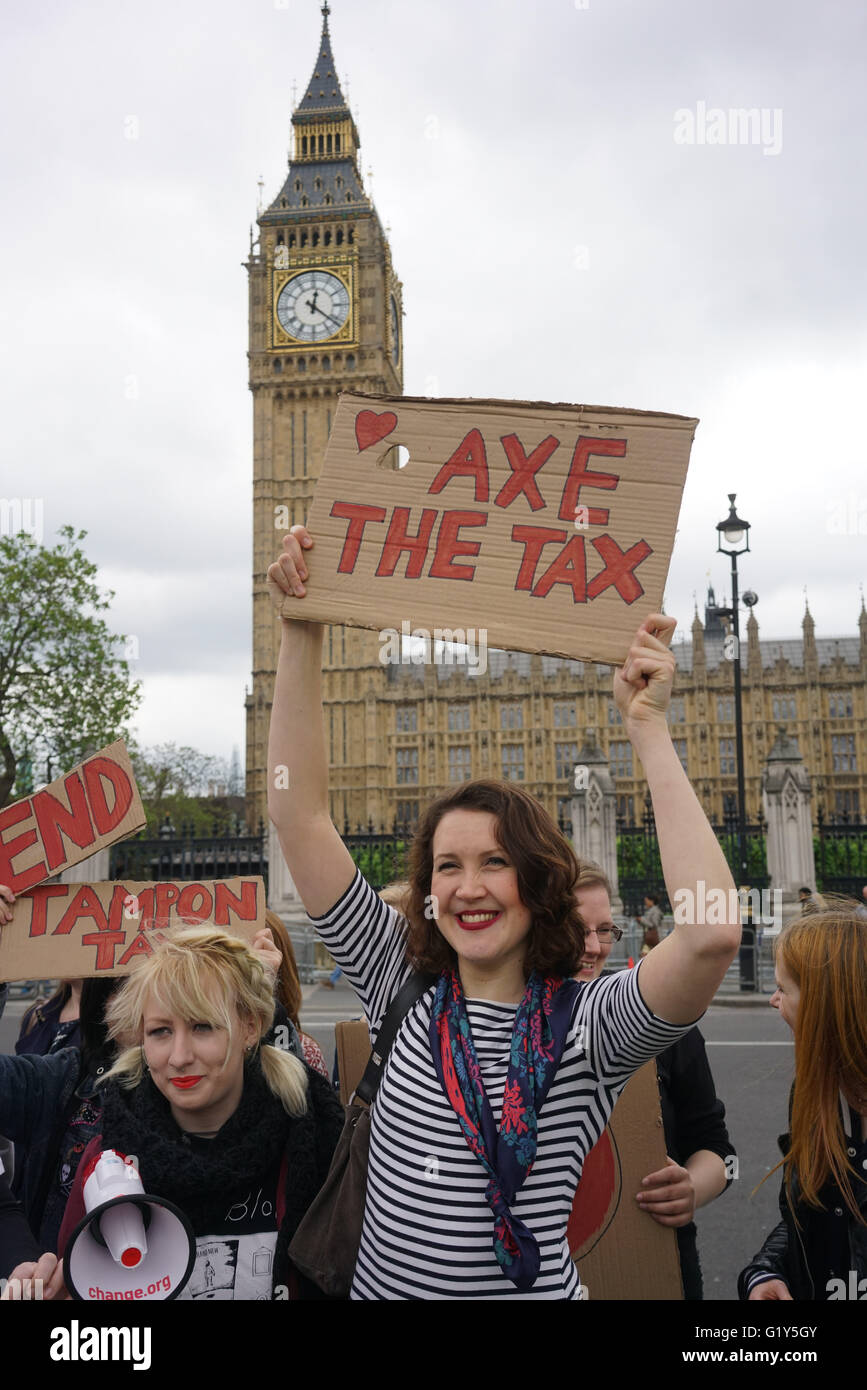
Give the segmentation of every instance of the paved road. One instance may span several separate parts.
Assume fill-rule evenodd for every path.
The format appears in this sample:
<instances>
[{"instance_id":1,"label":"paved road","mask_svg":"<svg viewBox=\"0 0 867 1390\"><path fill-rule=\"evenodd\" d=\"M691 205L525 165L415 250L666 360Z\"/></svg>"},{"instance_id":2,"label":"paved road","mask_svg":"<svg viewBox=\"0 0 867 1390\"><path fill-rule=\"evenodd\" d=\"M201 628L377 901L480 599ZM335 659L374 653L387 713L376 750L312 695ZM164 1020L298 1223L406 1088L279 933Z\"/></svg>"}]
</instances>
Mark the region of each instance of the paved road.
<instances>
[{"instance_id":1,"label":"paved road","mask_svg":"<svg viewBox=\"0 0 867 1390\"><path fill-rule=\"evenodd\" d=\"M779 1176L775 1174L753 1197L753 1190L779 1158L775 1137L785 1128L788 1095L793 1069L792 1037L774 1010L763 1004L711 1007L702 1025L719 1096L725 1101L730 1134L739 1156L739 1176L723 1196L698 1214L699 1241L707 1299L735 1298L736 1275L776 1221ZM333 992L319 985L304 987L302 1026L318 1040L330 1066L334 1051L334 1025L338 1020L360 1016L360 1011L354 993L341 981ZM0 1051L12 1051L24 1005L11 1003L0 1023Z\"/></svg>"}]
</instances>

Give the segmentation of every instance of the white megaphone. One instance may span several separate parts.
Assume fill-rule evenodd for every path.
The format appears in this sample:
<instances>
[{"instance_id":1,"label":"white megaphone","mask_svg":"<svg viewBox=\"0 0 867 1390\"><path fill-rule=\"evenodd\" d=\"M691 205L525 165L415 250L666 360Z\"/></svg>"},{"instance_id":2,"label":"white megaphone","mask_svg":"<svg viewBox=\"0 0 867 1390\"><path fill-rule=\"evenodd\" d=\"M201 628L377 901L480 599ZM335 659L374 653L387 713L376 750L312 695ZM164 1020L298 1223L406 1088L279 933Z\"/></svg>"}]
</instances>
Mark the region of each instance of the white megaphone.
<instances>
[{"instance_id":1,"label":"white megaphone","mask_svg":"<svg viewBox=\"0 0 867 1390\"><path fill-rule=\"evenodd\" d=\"M167 1199L146 1195L137 1168L125 1156L112 1149L103 1150L85 1171L83 1191L86 1213L69 1240L64 1259L65 1284L73 1298L83 1301L110 1300L167 1300L176 1298L188 1282L195 1260L195 1240L188 1218Z\"/></svg>"}]
</instances>

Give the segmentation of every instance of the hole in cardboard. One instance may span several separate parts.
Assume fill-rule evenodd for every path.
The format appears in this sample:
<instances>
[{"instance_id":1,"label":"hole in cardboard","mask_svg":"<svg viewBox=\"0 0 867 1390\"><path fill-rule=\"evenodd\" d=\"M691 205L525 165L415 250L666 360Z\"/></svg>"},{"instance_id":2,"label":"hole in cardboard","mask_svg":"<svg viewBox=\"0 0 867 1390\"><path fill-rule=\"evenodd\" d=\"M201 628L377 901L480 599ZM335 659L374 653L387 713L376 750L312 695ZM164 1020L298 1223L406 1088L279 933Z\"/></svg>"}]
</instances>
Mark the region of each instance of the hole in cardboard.
<instances>
[{"instance_id":1,"label":"hole in cardboard","mask_svg":"<svg viewBox=\"0 0 867 1390\"><path fill-rule=\"evenodd\" d=\"M410 452L408 447L401 444L395 444L386 451L376 466L394 471L400 470L406 467L410 460Z\"/></svg>"}]
</instances>

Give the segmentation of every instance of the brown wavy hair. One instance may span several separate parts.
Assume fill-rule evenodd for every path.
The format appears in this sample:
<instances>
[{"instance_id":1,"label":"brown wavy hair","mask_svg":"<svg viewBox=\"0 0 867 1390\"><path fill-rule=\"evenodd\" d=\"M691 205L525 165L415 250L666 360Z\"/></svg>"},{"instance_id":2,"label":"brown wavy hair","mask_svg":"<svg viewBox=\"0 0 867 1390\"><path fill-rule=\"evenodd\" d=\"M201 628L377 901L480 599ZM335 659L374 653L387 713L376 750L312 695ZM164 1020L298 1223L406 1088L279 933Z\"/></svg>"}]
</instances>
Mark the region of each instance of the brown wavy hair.
<instances>
[{"instance_id":1,"label":"brown wavy hair","mask_svg":"<svg viewBox=\"0 0 867 1390\"><path fill-rule=\"evenodd\" d=\"M825 910L796 918L778 937L775 954L799 987L800 993L794 1030L795 1074L790 1124L791 1145L784 1161L786 1186L790 1196L796 1172L804 1204L822 1210L819 1192L830 1179L836 1183L856 1220L866 1225L853 1192L846 1140L839 1112L840 1091L857 1112L867 1112L867 919L858 915L854 901L842 899L826 900Z\"/></svg>"},{"instance_id":2,"label":"brown wavy hair","mask_svg":"<svg viewBox=\"0 0 867 1390\"><path fill-rule=\"evenodd\" d=\"M282 959L276 982L275 993L291 1022L300 1033L299 1017L303 996L294 948L288 931L280 917L270 909L266 913L266 926L271 930L275 943L280 951Z\"/></svg>"},{"instance_id":3,"label":"brown wavy hair","mask_svg":"<svg viewBox=\"0 0 867 1390\"><path fill-rule=\"evenodd\" d=\"M488 812L495 817L497 842L516 869L519 897L532 916L524 963L525 977L535 970L545 976L572 976L578 971L584 948L584 931L574 897L580 867L574 851L542 805L526 791L508 783L489 779L467 782L432 801L423 814L410 850L407 897L404 910L409 922L407 957L418 970L434 974L457 965L457 955L439 930L431 909L431 889L434 833L443 817L455 809Z\"/></svg>"}]
</instances>

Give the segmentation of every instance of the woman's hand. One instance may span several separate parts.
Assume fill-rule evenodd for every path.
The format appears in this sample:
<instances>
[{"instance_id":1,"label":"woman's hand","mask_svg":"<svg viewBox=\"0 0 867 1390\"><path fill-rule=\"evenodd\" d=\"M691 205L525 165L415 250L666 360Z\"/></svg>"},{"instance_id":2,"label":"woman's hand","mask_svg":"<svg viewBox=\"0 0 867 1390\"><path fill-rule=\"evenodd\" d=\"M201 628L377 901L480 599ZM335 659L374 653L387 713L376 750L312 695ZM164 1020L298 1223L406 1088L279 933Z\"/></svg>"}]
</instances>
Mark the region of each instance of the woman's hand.
<instances>
[{"instance_id":1,"label":"woman's hand","mask_svg":"<svg viewBox=\"0 0 867 1390\"><path fill-rule=\"evenodd\" d=\"M64 1282L62 1261L53 1253L46 1253L41 1256L38 1262L24 1262L15 1267L9 1277L0 1300L5 1301L13 1301L66 1300L70 1298Z\"/></svg>"},{"instance_id":2,"label":"woman's hand","mask_svg":"<svg viewBox=\"0 0 867 1390\"><path fill-rule=\"evenodd\" d=\"M274 940L271 930L265 926L257 932L251 944L251 948L263 965L273 983L276 979L282 963L282 955Z\"/></svg>"},{"instance_id":3,"label":"woman's hand","mask_svg":"<svg viewBox=\"0 0 867 1390\"><path fill-rule=\"evenodd\" d=\"M4 884L0 884L0 927L11 922L13 914L12 909L16 899L14 894L10 888Z\"/></svg>"},{"instance_id":4,"label":"woman's hand","mask_svg":"<svg viewBox=\"0 0 867 1390\"><path fill-rule=\"evenodd\" d=\"M665 1168L649 1175L642 1180L643 1188L636 1198L639 1207L647 1212L661 1225L672 1227L684 1226L693 1219L696 1203L696 1195L691 1176L688 1170L667 1157Z\"/></svg>"},{"instance_id":5,"label":"woman's hand","mask_svg":"<svg viewBox=\"0 0 867 1390\"><path fill-rule=\"evenodd\" d=\"M668 647L676 627L676 619L653 613L647 617L638 629L622 668L615 672L613 687L615 700L628 732L630 724L664 723L670 699L675 670L675 658Z\"/></svg>"},{"instance_id":6,"label":"woman's hand","mask_svg":"<svg viewBox=\"0 0 867 1390\"><path fill-rule=\"evenodd\" d=\"M268 568L268 585L272 598L279 608L285 597L302 598L306 592L304 584L308 577L308 568L304 551L313 547L314 541L304 525L294 525L283 539L283 548L279 558Z\"/></svg>"},{"instance_id":7,"label":"woman's hand","mask_svg":"<svg viewBox=\"0 0 867 1390\"><path fill-rule=\"evenodd\" d=\"M793 1301L787 1285L779 1279L769 1279L754 1287L748 1296L748 1301L766 1300Z\"/></svg>"}]
</instances>

